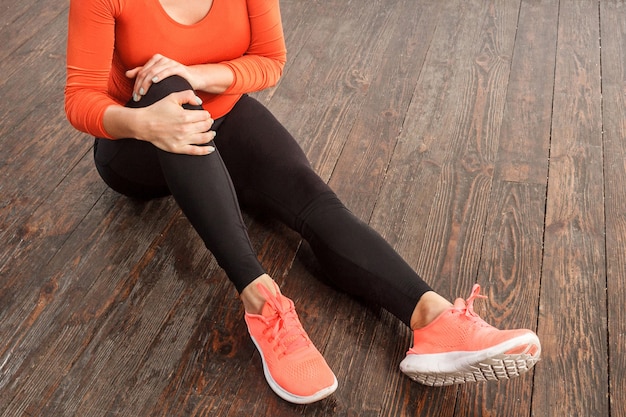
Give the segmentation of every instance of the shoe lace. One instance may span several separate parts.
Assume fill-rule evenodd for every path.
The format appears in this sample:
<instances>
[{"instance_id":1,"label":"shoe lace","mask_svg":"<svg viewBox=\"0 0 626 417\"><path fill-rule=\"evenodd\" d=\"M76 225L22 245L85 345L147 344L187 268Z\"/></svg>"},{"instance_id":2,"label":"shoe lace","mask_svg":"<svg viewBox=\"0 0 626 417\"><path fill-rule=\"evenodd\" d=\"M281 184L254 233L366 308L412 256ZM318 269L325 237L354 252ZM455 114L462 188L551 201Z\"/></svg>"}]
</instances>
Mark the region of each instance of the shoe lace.
<instances>
[{"instance_id":1,"label":"shoe lace","mask_svg":"<svg viewBox=\"0 0 626 417\"><path fill-rule=\"evenodd\" d=\"M285 303L281 302L280 296L273 294L264 286L259 283L258 288L266 300L266 303L270 305L274 311L274 315L265 318L268 327L264 331L264 335L269 335L269 340L274 342L274 350L278 352L280 357L310 346L311 342L303 328L299 320L296 312L293 303L289 302Z\"/></svg>"},{"instance_id":2,"label":"shoe lace","mask_svg":"<svg viewBox=\"0 0 626 417\"><path fill-rule=\"evenodd\" d=\"M475 299L480 298L486 299L487 297L483 295L480 295L480 284L474 284L470 297L465 301L466 306L465 311L466 316L471 317L480 317L475 313L473 305Z\"/></svg>"}]
</instances>

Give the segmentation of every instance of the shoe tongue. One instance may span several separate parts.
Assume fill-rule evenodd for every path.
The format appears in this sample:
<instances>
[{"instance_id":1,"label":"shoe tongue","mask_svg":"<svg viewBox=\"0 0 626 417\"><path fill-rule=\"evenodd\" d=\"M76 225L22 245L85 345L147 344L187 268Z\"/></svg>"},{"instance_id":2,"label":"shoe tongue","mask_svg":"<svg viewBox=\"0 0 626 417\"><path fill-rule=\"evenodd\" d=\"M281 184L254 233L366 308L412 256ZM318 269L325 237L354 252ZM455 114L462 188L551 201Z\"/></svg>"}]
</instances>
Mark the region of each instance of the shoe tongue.
<instances>
[{"instance_id":1,"label":"shoe tongue","mask_svg":"<svg viewBox=\"0 0 626 417\"><path fill-rule=\"evenodd\" d=\"M262 310L261 315L265 317L270 317L274 316L277 312L277 311L273 304L266 302L263 307Z\"/></svg>"},{"instance_id":2,"label":"shoe tongue","mask_svg":"<svg viewBox=\"0 0 626 417\"><path fill-rule=\"evenodd\" d=\"M466 309L467 307L466 301L465 300L461 298L457 298L454 303L454 305L453 305L455 309Z\"/></svg>"},{"instance_id":3,"label":"shoe tongue","mask_svg":"<svg viewBox=\"0 0 626 417\"><path fill-rule=\"evenodd\" d=\"M285 297L279 295L279 296L265 302L261 315L267 318L278 318L280 315L280 327L275 328L283 332L282 345L286 347L292 353L294 353L302 348L308 347L308 342L306 336L302 333L302 329L294 325L293 317L289 314L283 314L292 311L293 307L291 300Z\"/></svg>"},{"instance_id":4,"label":"shoe tongue","mask_svg":"<svg viewBox=\"0 0 626 417\"><path fill-rule=\"evenodd\" d=\"M285 311L289 309L289 300L285 297L279 295L270 299L266 300L261 313L264 317L271 317L275 315L280 311Z\"/></svg>"}]
</instances>

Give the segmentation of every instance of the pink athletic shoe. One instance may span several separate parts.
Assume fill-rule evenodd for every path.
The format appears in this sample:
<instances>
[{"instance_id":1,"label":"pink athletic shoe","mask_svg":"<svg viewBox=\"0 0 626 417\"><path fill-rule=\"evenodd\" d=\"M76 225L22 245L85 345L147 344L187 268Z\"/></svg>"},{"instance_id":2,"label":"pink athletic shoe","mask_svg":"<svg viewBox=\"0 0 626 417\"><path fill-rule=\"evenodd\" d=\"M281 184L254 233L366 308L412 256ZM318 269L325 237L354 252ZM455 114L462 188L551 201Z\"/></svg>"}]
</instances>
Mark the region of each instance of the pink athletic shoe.
<instances>
[{"instance_id":1,"label":"pink athletic shoe","mask_svg":"<svg viewBox=\"0 0 626 417\"><path fill-rule=\"evenodd\" d=\"M322 399L330 395L336 390L338 385L336 377L320 353L313 344L304 330L297 316L293 302L279 293L277 285L276 288L278 295L271 294L263 285L259 284L258 288L267 300L260 315L246 313L245 318L251 338L260 353L263 365L264 374L269 385L276 394L287 401L298 404L308 404Z\"/></svg>"},{"instance_id":2,"label":"pink athletic shoe","mask_svg":"<svg viewBox=\"0 0 626 417\"><path fill-rule=\"evenodd\" d=\"M427 326L414 331L414 346L407 352L407 356L400 364L400 370L417 382L431 386L441 386L471 382L508 379L518 376L532 368L540 358L541 348L537 335L530 330L523 329L511 330L499 330L483 321L473 310L473 302L478 297L487 298L479 295L480 286L476 283L468 300L457 299L453 307L443 313Z\"/></svg>"}]
</instances>

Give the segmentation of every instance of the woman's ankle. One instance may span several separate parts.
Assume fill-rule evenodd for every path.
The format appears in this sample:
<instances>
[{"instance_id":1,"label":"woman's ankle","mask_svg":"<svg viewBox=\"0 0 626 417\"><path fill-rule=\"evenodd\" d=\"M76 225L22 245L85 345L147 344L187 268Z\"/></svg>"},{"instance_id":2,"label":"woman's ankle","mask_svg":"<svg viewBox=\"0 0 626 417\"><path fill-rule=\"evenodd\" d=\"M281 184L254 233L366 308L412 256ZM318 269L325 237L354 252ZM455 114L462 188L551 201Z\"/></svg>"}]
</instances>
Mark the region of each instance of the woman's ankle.
<instances>
[{"instance_id":1,"label":"woman's ankle","mask_svg":"<svg viewBox=\"0 0 626 417\"><path fill-rule=\"evenodd\" d=\"M411 317L410 326L411 330L414 330L422 328L428 325L444 312L454 306L449 301L433 291L427 292L421 297L416 306Z\"/></svg>"},{"instance_id":2,"label":"woman's ankle","mask_svg":"<svg viewBox=\"0 0 626 417\"><path fill-rule=\"evenodd\" d=\"M246 313L253 314L261 314L264 304L265 306L266 299L258 288L259 284L264 285L270 293L275 295L280 292L278 285L276 285L273 279L267 274L263 274L246 286L240 295Z\"/></svg>"}]
</instances>

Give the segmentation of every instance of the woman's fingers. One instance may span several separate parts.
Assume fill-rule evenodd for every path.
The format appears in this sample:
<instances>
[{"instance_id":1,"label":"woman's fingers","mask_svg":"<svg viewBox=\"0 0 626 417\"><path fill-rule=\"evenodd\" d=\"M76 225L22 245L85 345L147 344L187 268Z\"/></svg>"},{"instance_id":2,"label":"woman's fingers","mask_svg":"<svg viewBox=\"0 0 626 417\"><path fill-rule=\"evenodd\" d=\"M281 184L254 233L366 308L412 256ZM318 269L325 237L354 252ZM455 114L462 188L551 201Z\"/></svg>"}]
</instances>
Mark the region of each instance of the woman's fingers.
<instances>
[{"instance_id":1,"label":"woman's fingers","mask_svg":"<svg viewBox=\"0 0 626 417\"><path fill-rule=\"evenodd\" d=\"M193 91L189 90L181 91L170 94L170 97L176 101L179 106L186 104L195 105L201 105L202 101Z\"/></svg>"},{"instance_id":2,"label":"woman's fingers","mask_svg":"<svg viewBox=\"0 0 626 417\"><path fill-rule=\"evenodd\" d=\"M152 82L150 74L158 63L166 57L156 54L147 61L143 66L137 67L126 72L126 77L135 79L133 90L133 101L139 101L141 97L146 94Z\"/></svg>"},{"instance_id":3,"label":"woman's fingers","mask_svg":"<svg viewBox=\"0 0 626 417\"><path fill-rule=\"evenodd\" d=\"M212 141L216 134L209 135L207 131L204 134L191 138L196 135L189 136L188 140L183 141L175 140L159 142L152 142L158 147L166 151L179 154L200 155L207 155L214 152L215 148Z\"/></svg>"},{"instance_id":4,"label":"woman's fingers","mask_svg":"<svg viewBox=\"0 0 626 417\"><path fill-rule=\"evenodd\" d=\"M148 107L153 116L152 132L149 140L158 147L168 152L195 155L204 155L212 153L215 149L211 146L207 146L215 138L216 132L210 130L214 122L209 112L202 110L188 110L182 107L185 104L199 104L198 99L193 91L187 90L174 93Z\"/></svg>"},{"instance_id":5,"label":"woman's fingers","mask_svg":"<svg viewBox=\"0 0 626 417\"><path fill-rule=\"evenodd\" d=\"M179 75L184 78L188 78L188 72L186 67L178 62L156 53L143 67L138 67L132 70L128 71L126 75L130 78L135 78L135 84L133 90L133 98L136 102L144 95L145 95L152 84L173 75Z\"/></svg>"},{"instance_id":6,"label":"woman's fingers","mask_svg":"<svg viewBox=\"0 0 626 417\"><path fill-rule=\"evenodd\" d=\"M207 155L214 152L215 148L212 142L215 136L215 132L204 132L201 134L195 135L191 135L188 141L171 143L168 150L169 152L193 155Z\"/></svg>"}]
</instances>

